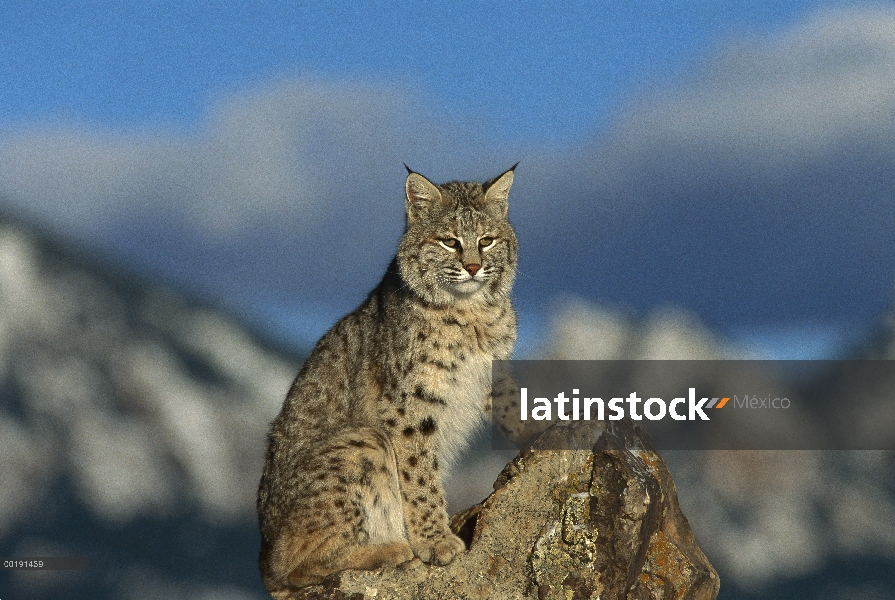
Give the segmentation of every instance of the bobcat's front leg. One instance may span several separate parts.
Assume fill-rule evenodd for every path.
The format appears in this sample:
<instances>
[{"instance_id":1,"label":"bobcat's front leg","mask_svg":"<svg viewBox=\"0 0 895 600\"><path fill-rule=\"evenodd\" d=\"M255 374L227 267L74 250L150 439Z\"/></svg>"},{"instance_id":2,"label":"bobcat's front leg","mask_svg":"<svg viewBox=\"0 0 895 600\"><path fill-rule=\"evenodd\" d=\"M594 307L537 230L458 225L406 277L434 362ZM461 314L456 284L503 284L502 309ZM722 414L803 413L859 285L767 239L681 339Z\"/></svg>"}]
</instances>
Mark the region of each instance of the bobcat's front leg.
<instances>
[{"instance_id":1,"label":"bobcat's front leg","mask_svg":"<svg viewBox=\"0 0 895 600\"><path fill-rule=\"evenodd\" d=\"M426 417L415 426L409 426L399 433L401 440L395 442L399 481L409 542L414 554L424 562L439 565L447 565L460 552L466 548L464 542L450 531L441 477L435 431L438 425L432 417Z\"/></svg>"}]
</instances>

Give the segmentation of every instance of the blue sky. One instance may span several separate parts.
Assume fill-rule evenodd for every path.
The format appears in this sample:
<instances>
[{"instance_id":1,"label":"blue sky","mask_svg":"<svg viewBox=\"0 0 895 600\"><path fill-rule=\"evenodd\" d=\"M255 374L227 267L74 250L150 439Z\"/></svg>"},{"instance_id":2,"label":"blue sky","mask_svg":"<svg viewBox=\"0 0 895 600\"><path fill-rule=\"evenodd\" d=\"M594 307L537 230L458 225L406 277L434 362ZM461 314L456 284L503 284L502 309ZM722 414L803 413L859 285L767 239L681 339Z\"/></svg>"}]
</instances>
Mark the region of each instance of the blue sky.
<instances>
[{"instance_id":1,"label":"blue sky","mask_svg":"<svg viewBox=\"0 0 895 600\"><path fill-rule=\"evenodd\" d=\"M895 9L886 3L764 2L638 2L559 5L542 3L289 4L89 3L3 3L0 7L0 209L37 223L126 268L222 304L273 332L288 329L308 344L368 293L393 255L403 221L403 162L433 179L488 179L520 160L509 213L521 240L517 301L529 331L539 331L556 300L569 296L641 316L666 306L682 307L721 332L758 332L794 327L804 348L823 331L863 330L878 322L895 298L895 179Z\"/></svg>"},{"instance_id":2,"label":"blue sky","mask_svg":"<svg viewBox=\"0 0 895 600\"><path fill-rule=\"evenodd\" d=\"M594 2L561 4L536 2L290 3L100 2L55 3L7 2L0 9L0 126L7 129L35 123L72 120L114 130L168 129L189 130L201 127L210 103L219 96L283 76L307 74L335 79L388 80L410 86L447 112L480 119L506 138L561 143L598 131L616 107L638 91L681 76L718 43L731 37L779 30L826 2L783 2L764 0L748 2Z\"/></svg>"}]
</instances>

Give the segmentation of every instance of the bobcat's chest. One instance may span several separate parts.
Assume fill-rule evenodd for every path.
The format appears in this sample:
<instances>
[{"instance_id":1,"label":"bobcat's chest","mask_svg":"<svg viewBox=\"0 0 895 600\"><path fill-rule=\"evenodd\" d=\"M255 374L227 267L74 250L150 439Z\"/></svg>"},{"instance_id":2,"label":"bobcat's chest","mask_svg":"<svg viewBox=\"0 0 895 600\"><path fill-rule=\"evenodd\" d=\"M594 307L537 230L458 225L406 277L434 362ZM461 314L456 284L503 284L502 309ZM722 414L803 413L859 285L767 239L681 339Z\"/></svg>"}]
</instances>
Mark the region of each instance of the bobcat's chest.
<instances>
[{"instance_id":1,"label":"bobcat's chest","mask_svg":"<svg viewBox=\"0 0 895 600\"><path fill-rule=\"evenodd\" d=\"M441 317L424 335L418 336L418 342L410 352L411 362L416 364L409 382L413 389L416 413L430 413L437 422L441 452L446 462L451 462L460 452L487 417L485 409L491 391L492 359L504 357L503 344L494 344L494 333L478 323L468 322L454 315Z\"/></svg>"},{"instance_id":2,"label":"bobcat's chest","mask_svg":"<svg viewBox=\"0 0 895 600\"><path fill-rule=\"evenodd\" d=\"M436 410L440 413L438 433L443 456L446 463L451 463L467 444L470 438L486 419L485 408L488 397L491 391L491 355L479 350L467 353L463 361L457 356L454 369L435 372L427 382L445 403Z\"/></svg>"}]
</instances>

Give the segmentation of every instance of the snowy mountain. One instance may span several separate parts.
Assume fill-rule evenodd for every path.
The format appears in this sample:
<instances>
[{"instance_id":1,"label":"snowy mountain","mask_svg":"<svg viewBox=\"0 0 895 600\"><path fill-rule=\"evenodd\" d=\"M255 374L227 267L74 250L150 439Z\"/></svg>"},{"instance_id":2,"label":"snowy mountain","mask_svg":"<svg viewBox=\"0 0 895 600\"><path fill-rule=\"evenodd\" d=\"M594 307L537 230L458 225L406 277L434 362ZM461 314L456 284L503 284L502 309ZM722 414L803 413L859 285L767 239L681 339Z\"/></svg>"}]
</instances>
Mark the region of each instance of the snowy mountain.
<instances>
[{"instance_id":1,"label":"snowy mountain","mask_svg":"<svg viewBox=\"0 0 895 600\"><path fill-rule=\"evenodd\" d=\"M275 415L299 365L299 357L273 350L225 315L190 302L161 287L137 283L105 273L102 267L54 244L33 231L7 220L0 222L0 546L2 556L87 556L91 562L90 570L46 572L2 571L0 589L15 598L152 598L264 598L256 568L257 540L254 499L263 457L267 424Z\"/></svg>"},{"instance_id":2,"label":"snowy mountain","mask_svg":"<svg viewBox=\"0 0 895 600\"><path fill-rule=\"evenodd\" d=\"M259 543L254 502L266 441L266 431L302 361L299 353L280 350L229 316L163 286L112 272L106 264L85 256L14 220L0 218L0 557L77 556L90 558L88 571L0 571L0 598L266 599L256 564ZM683 507L702 546L722 577L721 598L800 597L822 594L830 598L864 596L890 597L895 550L895 463L890 452L677 452L666 453ZM581 302L556 306L534 358L734 358L742 354L687 313L659 312L641 321ZM497 473L513 453L492 451L485 431L445 487L452 512L485 498ZM868 340L857 356L893 357L892 320Z\"/></svg>"}]
</instances>

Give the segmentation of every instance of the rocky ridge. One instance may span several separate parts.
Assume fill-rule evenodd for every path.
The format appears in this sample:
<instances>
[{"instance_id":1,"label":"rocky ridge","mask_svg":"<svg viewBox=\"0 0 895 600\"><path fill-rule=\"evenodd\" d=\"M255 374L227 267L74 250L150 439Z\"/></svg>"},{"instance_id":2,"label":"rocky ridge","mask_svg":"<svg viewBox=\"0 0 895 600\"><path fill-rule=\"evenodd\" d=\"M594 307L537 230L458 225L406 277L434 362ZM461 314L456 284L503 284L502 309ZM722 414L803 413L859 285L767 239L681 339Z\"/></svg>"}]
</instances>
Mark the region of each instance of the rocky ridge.
<instances>
[{"instance_id":1,"label":"rocky ridge","mask_svg":"<svg viewBox=\"0 0 895 600\"><path fill-rule=\"evenodd\" d=\"M485 501L452 517L451 528L468 542L469 550L444 567L427 566L416 559L398 568L373 571L345 571L293 595L296 600L320 598L360 600L366 598L393 600L525 599L556 600L674 598L692 600L712 600L719 594L720 578L694 540L688 521L679 508L672 476L641 427L624 421L604 431L579 428L574 435L597 440L592 451L550 450L558 443L553 437L570 435L568 431L549 430L507 465L494 484L495 491Z\"/></svg>"}]
</instances>

